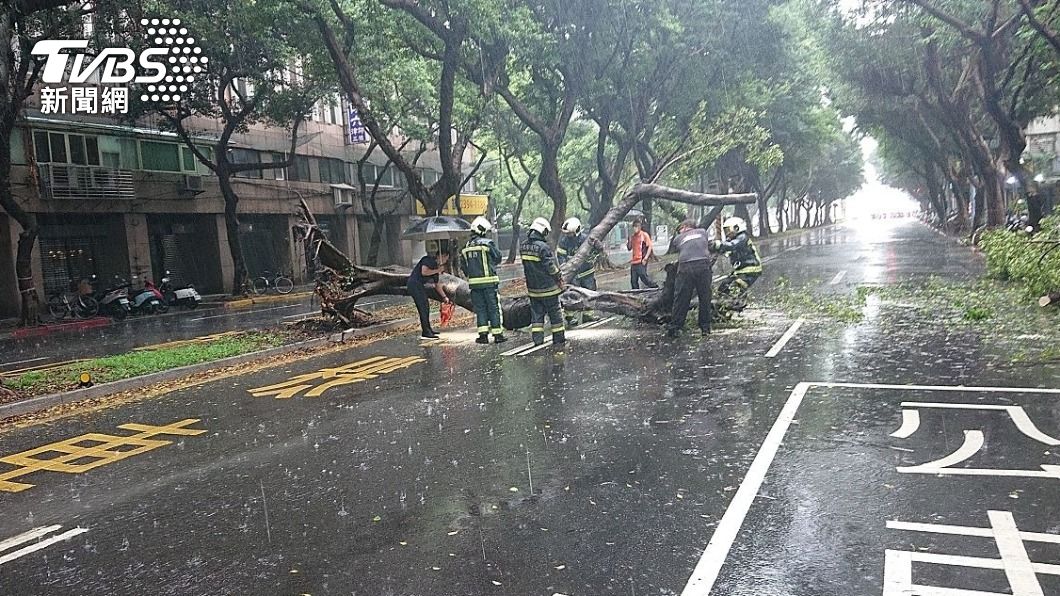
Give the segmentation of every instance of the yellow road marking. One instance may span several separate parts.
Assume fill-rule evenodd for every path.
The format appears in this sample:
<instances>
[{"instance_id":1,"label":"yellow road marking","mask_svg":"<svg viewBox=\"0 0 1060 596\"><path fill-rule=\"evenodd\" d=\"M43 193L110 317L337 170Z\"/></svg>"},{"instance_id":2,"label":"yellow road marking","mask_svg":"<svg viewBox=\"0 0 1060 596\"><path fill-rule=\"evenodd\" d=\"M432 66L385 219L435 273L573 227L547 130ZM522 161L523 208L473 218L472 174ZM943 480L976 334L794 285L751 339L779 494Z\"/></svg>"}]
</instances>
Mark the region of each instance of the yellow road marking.
<instances>
[{"instance_id":1,"label":"yellow road marking","mask_svg":"<svg viewBox=\"0 0 1060 596\"><path fill-rule=\"evenodd\" d=\"M173 443L172 441L151 438L160 435L196 436L208 431L186 428L201 419L185 419L168 425L157 426L134 423L119 425L122 430L139 431L136 435L121 436L98 433L89 433L8 456L0 457L0 461L18 467L0 474L0 492L20 492L35 485L10 480L39 471L48 471L77 474ZM42 458L37 456L50 452L62 454L56 457ZM118 450L123 447L133 448Z\"/></svg>"},{"instance_id":2,"label":"yellow road marking","mask_svg":"<svg viewBox=\"0 0 1060 596\"><path fill-rule=\"evenodd\" d=\"M74 364L85 361L85 359L77 359L60 362L39 365L8 371L0 372L0 378L14 377L33 372L42 372L60 367Z\"/></svg>"},{"instance_id":3,"label":"yellow road marking","mask_svg":"<svg viewBox=\"0 0 1060 596\"><path fill-rule=\"evenodd\" d=\"M330 389L341 386L365 381L425 361L424 358L414 356L401 358L395 357L376 356L338 367L327 368L311 373L301 374L281 383L248 390L255 397L272 396L276 399L289 399L303 392L305 397L310 398L318 397ZM325 381L315 385L313 381Z\"/></svg>"}]
</instances>

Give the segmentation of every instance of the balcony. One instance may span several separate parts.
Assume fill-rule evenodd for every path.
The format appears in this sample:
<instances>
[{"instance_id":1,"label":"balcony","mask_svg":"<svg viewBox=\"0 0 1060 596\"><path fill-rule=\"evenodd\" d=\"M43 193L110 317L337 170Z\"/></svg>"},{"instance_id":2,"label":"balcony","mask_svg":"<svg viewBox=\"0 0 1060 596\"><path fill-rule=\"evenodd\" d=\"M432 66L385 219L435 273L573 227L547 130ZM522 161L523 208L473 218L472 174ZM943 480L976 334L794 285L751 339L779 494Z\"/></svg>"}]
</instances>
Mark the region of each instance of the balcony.
<instances>
[{"instance_id":1,"label":"balcony","mask_svg":"<svg viewBox=\"0 0 1060 596\"><path fill-rule=\"evenodd\" d=\"M131 200L136 198L132 172L128 171L102 167L59 164L40 164L39 168L43 198L51 199L108 199Z\"/></svg>"}]
</instances>

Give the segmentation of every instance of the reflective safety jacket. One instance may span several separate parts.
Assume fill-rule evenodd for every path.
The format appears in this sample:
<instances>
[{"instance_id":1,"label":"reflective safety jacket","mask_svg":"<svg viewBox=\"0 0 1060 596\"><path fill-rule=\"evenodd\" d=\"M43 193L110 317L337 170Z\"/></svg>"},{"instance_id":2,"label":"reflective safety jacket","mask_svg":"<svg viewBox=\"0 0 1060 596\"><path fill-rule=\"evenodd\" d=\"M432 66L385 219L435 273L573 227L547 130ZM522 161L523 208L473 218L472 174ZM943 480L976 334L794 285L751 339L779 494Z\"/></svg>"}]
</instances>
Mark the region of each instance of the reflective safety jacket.
<instances>
[{"instance_id":1,"label":"reflective safety jacket","mask_svg":"<svg viewBox=\"0 0 1060 596\"><path fill-rule=\"evenodd\" d=\"M762 262L757 248L746 232L742 232L730 241L719 243L719 251L729 253L730 261L733 267L733 273L762 273Z\"/></svg>"},{"instance_id":2,"label":"reflective safety jacket","mask_svg":"<svg viewBox=\"0 0 1060 596\"><path fill-rule=\"evenodd\" d=\"M461 267L467 276L469 286L473 288L493 286L499 286L500 280L496 269L501 263L502 255L491 238L480 236L475 236L467 243L461 251Z\"/></svg>"},{"instance_id":3,"label":"reflective safety jacket","mask_svg":"<svg viewBox=\"0 0 1060 596\"><path fill-rule=\"evenodd\" d=\"M532 298L542 298L559 295L561 291L559 284L561 278L558 266L552 251L543 237L536 232L530 231L520 246L521 259L523 265L528 294Z\"/></svg>"},{"instance_id":4,"label":"reflective safety jacket","mask_svg":"<svg viewBox=\"0 0 1060 596\"><path fill-rule=\"evenodd\" d=\"M583 243L587 241L589 237L584 232L576 235L564 234L559 240L557 248L557 253L558 263L562 265L574 256ZM590 240L592 244L592 249L584 262L579 268L576 274L576 279L584 279L592 276L596 273L595 265L602 251L602 245L598 241Z\"/></svg>"}]
</instances>

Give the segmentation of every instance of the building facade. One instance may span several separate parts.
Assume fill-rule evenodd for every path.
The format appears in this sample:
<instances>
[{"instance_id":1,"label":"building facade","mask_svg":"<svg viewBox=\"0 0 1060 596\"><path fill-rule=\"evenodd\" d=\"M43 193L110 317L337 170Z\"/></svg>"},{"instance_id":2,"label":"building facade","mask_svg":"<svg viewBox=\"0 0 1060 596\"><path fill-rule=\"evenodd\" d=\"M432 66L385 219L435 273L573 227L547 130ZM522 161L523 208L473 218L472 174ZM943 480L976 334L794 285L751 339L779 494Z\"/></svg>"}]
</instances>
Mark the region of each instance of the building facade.
<instances>
[{"instance_id":1,"label":"building facade","mask_svg":"<svg viewBox=\"0 0 1060 596\"><path fill-rule=\"evenodd\" d=\"M35 283L43 298L64 290L70 281L94 275L104 282L115 277L157 281L168 270L178 283L192 283L204 293L232 293L233 266L224 218L224 202L215 176L174 133L160 132L156 122L144 120L132 126L97 117L44 115L32 105L12 136L13 161L12 184L16 200L39 219L40 235L33 255ZM379 180L377 193L359 193L358 163L364 156L366 144L351 142L346 112L336 100L332 105L321 103L301 129L292 166L242 172L235 180L244 260L251 278L267 273L288 275L298 283L310 281L312 273L297 232L299 199L305 200L332 242L360 263L371 253L377 264L412 264L415 246L399 236L415 215L414 204L395 168L385 168L385 156L378 150L363 164L364 177L371 187ZM234 137L231 159L236 162L283 162L291 148L289 130L257 127ZM0 213L0 317L18 315L19 303L14 265L20 227L11 217ZM186 123L209 155L222 123L199 119ZM426 152L417 162L427 185L441 176L436 152Z\"/></svg>"}]
</instances>

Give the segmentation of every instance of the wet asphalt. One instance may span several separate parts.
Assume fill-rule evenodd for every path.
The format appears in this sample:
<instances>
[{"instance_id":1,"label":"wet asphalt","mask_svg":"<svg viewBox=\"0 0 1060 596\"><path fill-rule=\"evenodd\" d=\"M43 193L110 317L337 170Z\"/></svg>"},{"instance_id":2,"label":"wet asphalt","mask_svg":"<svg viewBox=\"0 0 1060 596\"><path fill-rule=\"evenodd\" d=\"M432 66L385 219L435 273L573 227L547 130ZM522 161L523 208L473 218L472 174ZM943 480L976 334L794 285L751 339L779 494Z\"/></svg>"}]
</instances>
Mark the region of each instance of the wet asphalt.
<instances>
[{"instance_id":1,"label":"wet asphalt","mask_svg":"<svg viewBox=\"0 0 1060 596\"><path fill-rule=\"evenodd\" d=\"M529 340L521 333L503 347L474 345L472 330L448 331L442 343L422 346L410 335L170 393L161 398L94 411L0 434L0 479L34 486L0 496L0 594L90 594L603 595L939 595L917 585L962 590L945 594L1060 594L1057 509L1060 421L1059 394L1031 390L1058 386L1057 369L991 370L978 335L870 301L863 322L849 325L808 318L773 357L765 357L795 321L780 312L751 308L752 325L668 342L659 329L618 319L570 333L568 348L502 356ZM896 283L932 274L959 280L982 270L975 256L912 220L830 227L778 243L756 292L768 293L779 276L829 292L847 292L864 283ZM187 419L202 435L146 437L154 448L76 474L43 469L12 479L9 470L60 455L54 449L17 461L9 456L88 433L129 436L141 429L118 429L123 424L167 425ZM377 374L307 396L325 382L375 366ZM95 460L82 448L111 438L71 447L82 466ZM352 363L361 364L318 378L296 377ZM253 390L293 380L271 393Z\"/></svg>"}]
</instances>

